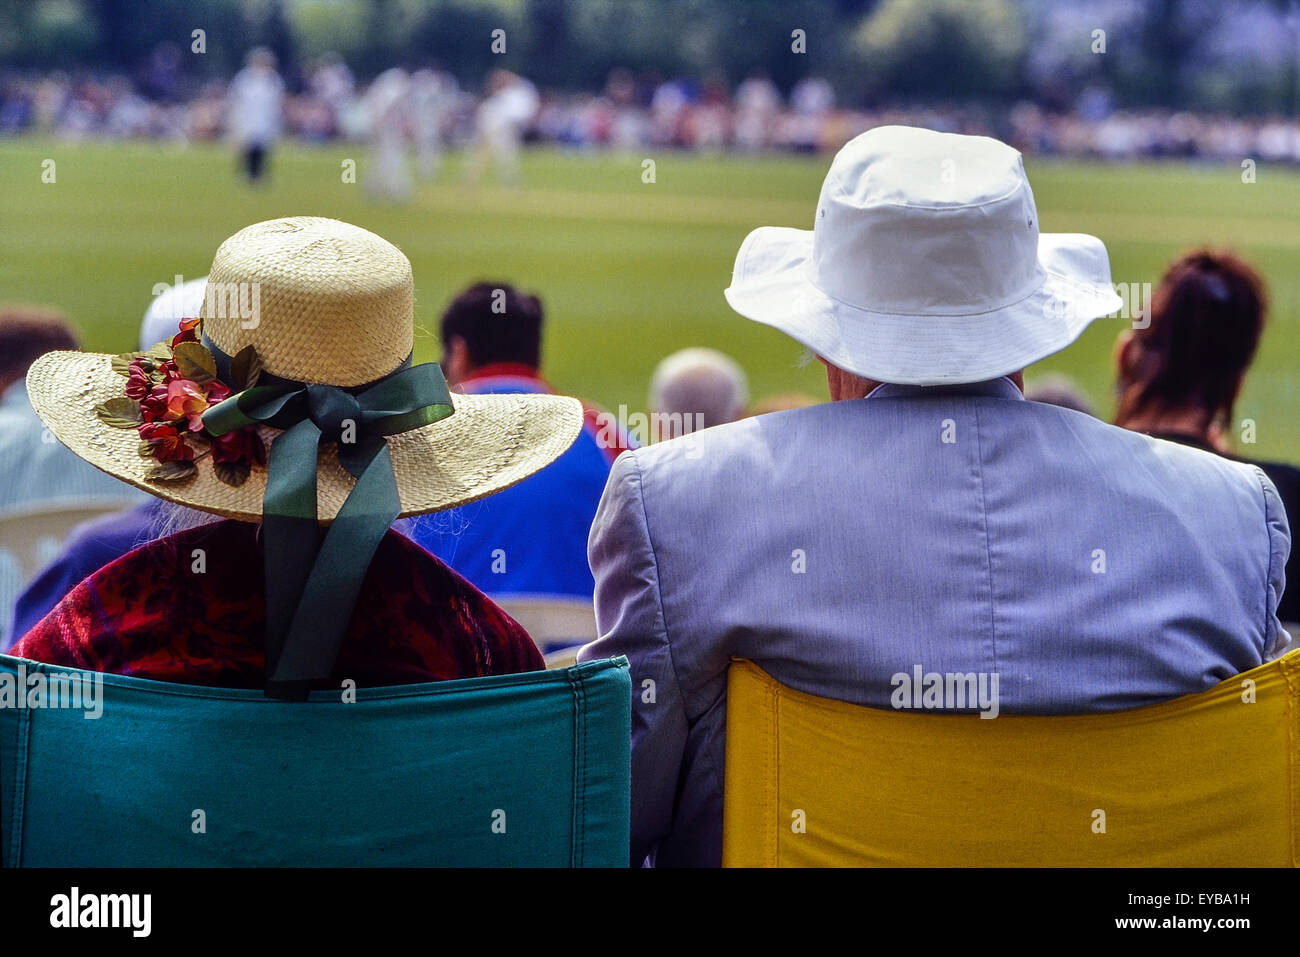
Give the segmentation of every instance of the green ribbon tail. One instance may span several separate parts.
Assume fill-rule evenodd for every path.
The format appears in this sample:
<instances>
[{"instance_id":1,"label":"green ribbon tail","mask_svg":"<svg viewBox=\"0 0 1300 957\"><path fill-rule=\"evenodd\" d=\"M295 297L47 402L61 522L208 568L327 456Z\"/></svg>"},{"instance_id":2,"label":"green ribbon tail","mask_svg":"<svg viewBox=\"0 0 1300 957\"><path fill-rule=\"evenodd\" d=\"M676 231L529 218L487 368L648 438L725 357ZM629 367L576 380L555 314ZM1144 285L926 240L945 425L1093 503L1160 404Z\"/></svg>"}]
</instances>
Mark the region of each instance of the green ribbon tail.
<instances>
[{"instance_id":1,"label":"green ribbon tail","mask_svg":"<svg viewBox=\"0 0 1300 957\"><path fill-rule=\"evenodd\" d=\"M313 685L330 678L370 562L402 508L390 453L384 437L422 427L453 414L454 408L443 374L437 365L409 366L409 358L397 371L368 386L349 389L279 379L247 389L205 410L202 423L214 437L257 424L284 430L270 445L262 520L266 614L266 695L279 698L305 701ZM328 429L340 463L356 480L329 530L323 532L317 514L317 475L322 429ZM351 418L354 439L344 442L336 436Z\"/></svg>"},{"instance_id":2,"label":"green ribbon tail","mask_svg":"<svg viewBox=\"0 0 1300 957\"><path fill-rule=\"evenodd\" d=\"M271 445L268 463L268 480L263 502L263 520L266 663L268 675L278 661L295 616L299 601L311 576L321 533L317 520L316 462L320 430L311 420L305 419L284 432Z\"/></svg>"},{"instance_id":3,"label":"green ribbon tail","mask_svg":"<svg viewBox=\"0 0 1300 957\"><path fill-rule=\"evenodd\" d=\"M387 444L379 437L377 448L328 531L312 566L310 554L304 557L311 570L287 633L287 639L265 688L268 696L304 700L312 684L329 678L344 638L365 577L356 570L367 568L392 523L400 513L400 500Z\"/></svg>"}]
</instances>

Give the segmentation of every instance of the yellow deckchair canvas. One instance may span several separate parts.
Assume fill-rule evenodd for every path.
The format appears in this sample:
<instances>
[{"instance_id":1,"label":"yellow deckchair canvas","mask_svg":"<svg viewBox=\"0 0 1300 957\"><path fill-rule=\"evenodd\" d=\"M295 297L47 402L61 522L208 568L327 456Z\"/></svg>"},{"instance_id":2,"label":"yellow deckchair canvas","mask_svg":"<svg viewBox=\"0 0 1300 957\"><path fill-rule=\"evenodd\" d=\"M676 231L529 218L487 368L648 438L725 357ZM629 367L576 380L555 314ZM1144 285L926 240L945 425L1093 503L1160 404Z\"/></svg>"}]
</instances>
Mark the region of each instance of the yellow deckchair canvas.
<instances>
[{"instance_id":1,"label":"yellow deckchair canvas","mask_svg":"<svg viewBox=\"0 0 1300 957\"><path fill-rule=\"evenodd\" d=\"M783 686L749 661L734 660L729 673L723 861L732 866L1297 866L1300 847L1300 650L1197 694L1141 709L1076 716L1001 716L989 721L972 714L920 714L869 708L813 696Z\"/></svg>"}]
</instances>

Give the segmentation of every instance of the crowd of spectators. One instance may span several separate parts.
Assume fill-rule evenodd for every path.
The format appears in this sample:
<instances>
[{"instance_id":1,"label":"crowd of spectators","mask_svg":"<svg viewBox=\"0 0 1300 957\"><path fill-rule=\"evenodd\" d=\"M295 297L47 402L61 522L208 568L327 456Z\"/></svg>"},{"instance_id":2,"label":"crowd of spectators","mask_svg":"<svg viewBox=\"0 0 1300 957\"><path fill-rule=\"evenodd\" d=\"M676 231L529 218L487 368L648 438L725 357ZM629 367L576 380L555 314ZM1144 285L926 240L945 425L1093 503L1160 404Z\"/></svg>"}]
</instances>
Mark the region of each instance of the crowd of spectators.
<instances>
[{"instance_id":1,"label":"crowd of spectators","mask_svg":"<svg viewBox=\"0 0 1300 957\"><path fill-rule=\"evenodd\" d=\"M679 148L706 151L832 151L865 130L888 124L915 125L942 131L997 136L1029 155L1094 157L1111 160L1164 157L1300 162L1300 121L1282 116L1240 116L1147 109L1116 109L1104 90L1085 89L1070 112L1052 112L1025 101L1001 110L974 106L858 107L839 102L830 84L814 75L798 81L786 96L768 77L756 73L733 87L723 78L667 79L615 69L601 91L588 92L541 91L540 105L524 132L526 140L575 149ZM62 138L155 139L184 142L220 139L229 133L228 82L208 81L182 96L183 84L145 82L123 76L54 72L0 77L0 135L51 134ZM284 132L300 141L363 140L372 133L374 100L340 56L326 55L295 74L284 102ZM455 147L471 143L482 95L472 91L480 79L424 70L437 81L424 85L437 96L426 96L413 113L438 124L440 142Z\"/></svg>"}]
</instances>

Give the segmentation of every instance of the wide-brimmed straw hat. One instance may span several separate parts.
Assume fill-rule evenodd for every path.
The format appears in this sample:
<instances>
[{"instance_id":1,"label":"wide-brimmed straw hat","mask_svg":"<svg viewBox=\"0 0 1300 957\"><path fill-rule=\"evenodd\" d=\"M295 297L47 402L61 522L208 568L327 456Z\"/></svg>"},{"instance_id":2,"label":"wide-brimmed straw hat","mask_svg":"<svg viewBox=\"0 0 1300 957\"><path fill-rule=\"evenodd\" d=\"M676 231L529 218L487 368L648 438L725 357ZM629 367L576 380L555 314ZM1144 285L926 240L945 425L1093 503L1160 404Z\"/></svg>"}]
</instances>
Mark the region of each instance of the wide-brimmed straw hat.
<instances>
[{"instance_id":1,"label":"wide-brimmed straw hat","mask_svg":"<svg viewBox=\"0 0 1300 957\"><path fill-rule=\"evenodd\" d=\"M293 217L254 224L229 237L217 251L209 277L201 327L202 344L226 363L249 347L263 371L258 384L280 380L328 385L354 391L400 370L413 346L413 283L410 262L395 246L365 229L327 218ZM403 516L461 505L513 485L553 461L569 447L581 429L583 412L577 399L544 395L456 395L449 397L455 412L423 426L386 435ZM59 440L97 468L164 499L230 518L257 522L262 515L268 468L255 461L239 485L221 479L212 454L196 456L192 475L167 478L156 457L144 454L139 432L96 412L111 400L123 400L131 356L56 351L37 359L28 373L27 386L34 408ZM324 523L335 518L356 481L338 459L338 445L327 437L320 447L317 481L317 517ZM258 424L257 431L268 448L282 430ZM236 393L240 383L225 382Z\"/></svg>"},{"instance_id":2,"label":"wide-brimmed straw hat","mask_svg":"<svg viewBox=\"0 0 1300 957\"><path fill-rule=\"evenodd\" d=\"M410 262L396 247L364 229L334 220L306 217L260 222L233 235L217 249L200 318L182 320L174 337L145 351L116 356L61 352L44 355L30 368L27 383L33 406L59 439L96 467L160 497L208 512L262 524L268 696L298 700L330 676L369 563L397 517L456 506L504 489L547 465L567 449L581 430L584 410L576 399L543 395L452 396L437 364L413 365L413 286Z\"/></svg>"},{"instance_id":3,"label":"wide-brimmed straw hat","mask_svg":"<svg viewBox=\"0 0 1300 957\"><path fill-rule=\"evenodd\" d=\"M738 253L726 301L741 315L781 330L841 369L880 382L927 385L983 381L1015 372L1070 345L1094 319L1119 311L1123 303L1111 284L1108 256L1100 239L1082 234L1041 234L1034 199L1019 152L994 139L887 125L854 137L835 157L822 188L812 230L762 226L749 234Z\"/></svg>"}]
</instances>

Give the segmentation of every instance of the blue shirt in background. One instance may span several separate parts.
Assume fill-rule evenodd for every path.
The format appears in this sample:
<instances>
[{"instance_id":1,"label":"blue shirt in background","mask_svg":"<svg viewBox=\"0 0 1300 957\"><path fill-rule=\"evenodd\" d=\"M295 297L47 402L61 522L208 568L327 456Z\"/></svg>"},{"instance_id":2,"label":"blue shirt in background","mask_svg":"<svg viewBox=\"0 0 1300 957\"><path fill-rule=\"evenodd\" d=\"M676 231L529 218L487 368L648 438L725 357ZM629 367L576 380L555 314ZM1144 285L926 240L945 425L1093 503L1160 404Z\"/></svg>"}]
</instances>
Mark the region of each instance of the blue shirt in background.
<instances>
[{"instance_id":1,"label":"blue shirt in background","mask_svg":"<svg viewBox=\"0 0 1300 957\"><path fill-rule=\"evenodd\" d=\"M589 422L569 449L555 461L517 485L483 499L449 511L408 519L398 527L490 596L519 595L576 597L591 600L595 584L587 560L587 538L612 464L610 453L599 445ZM466 394L524 394L553 392L543 380L526 374L521 366L488 366L459 385Z\"/></svg>"}]
</instances>

